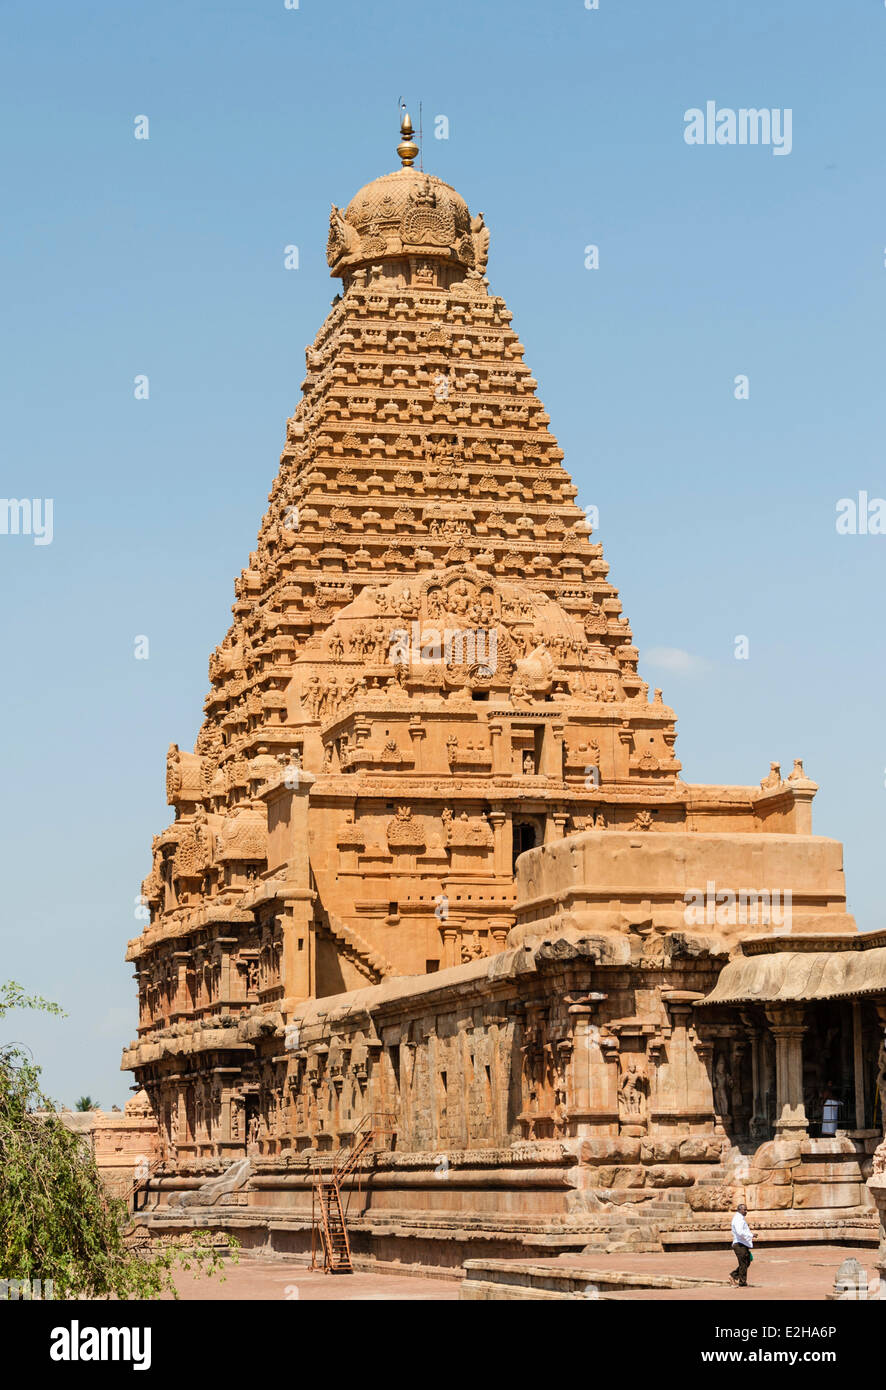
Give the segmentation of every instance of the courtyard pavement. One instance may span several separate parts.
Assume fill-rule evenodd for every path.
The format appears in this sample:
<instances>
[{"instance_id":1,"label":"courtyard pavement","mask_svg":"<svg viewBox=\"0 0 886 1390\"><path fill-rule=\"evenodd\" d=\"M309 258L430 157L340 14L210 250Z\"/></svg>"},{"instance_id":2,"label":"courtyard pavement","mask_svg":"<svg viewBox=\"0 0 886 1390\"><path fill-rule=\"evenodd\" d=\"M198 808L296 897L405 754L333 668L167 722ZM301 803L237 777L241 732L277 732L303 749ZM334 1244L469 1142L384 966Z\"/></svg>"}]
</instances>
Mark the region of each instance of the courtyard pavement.
<instances>
[{"instance_id":1,"label":"courtyard pavement","mask_svg":"<svg viewBox=\"0 0 886 1390\"><path fill-rule=\"evenodd\" d=\"M798 1246L764 1246L755 1253L750 1269L748 1287L744 1289L714 1285L693 1289L661 1290L652 1289L608 1294L626 1300L747 1302L773 1300L822 1300L832 1291L837 1270L843 1259L854 1257L867 1269L869 1282L877 1273L875 1266L876 1252L872 1247L809 1244ZM600 1270L687 1276L721 1281L728 1278L736 1263L731 1248L725 1244L723 1249L670 1252L662 1254L609 1254L559 1257L557 1262Z\"/></svg>"},{"instance_id":2,"label":"courtyard pavement","mask_svg":"<svg viewBox=\"0 0 886 1390\"><path fill-rule=\"evenodd\" d=\"M328 1275L291 1260L245 1258L241 1257L239 1264L226 1266L224 1283L218 1276L194 1278L193 1274L177 1270L174 1280L181 1300L238 1301L242 1300L319 1301L424 1301L457 1300L460 1280L358 1271L350 1275Z\"/></svg>"},{"instance_id":3,"label":"courtyard pavement","mask_svg":"<svg viewBox=\"0 0 886 1390\"><path fill-rule=\"evenodd\" d=\"M242 1258L238 1265L226 1267L224 1282L180 1271L175 1276L180 1300L238 1301L242 1300L323 1301L456 1301L460 1279L431 1278L414 1275L358 1271L351 1275L327 1275L290 1260ZM607 1296L629 1301L712 1301L747 1302L771 1300L823 1300L832 1289L838 1267L844 1258L857 1257L873 1279L875 1250L845 1246L807 1245L762 1248L755 1256L751 1267L749 1287L743 1290L717 1284L695 1289L607 1291ZM735 1264L730 1248L719 1250L687 1251L659 1254L563 1255L551 1262L595 1270L689 1276L724 1281Z\"/></svg>"}]
</instances>

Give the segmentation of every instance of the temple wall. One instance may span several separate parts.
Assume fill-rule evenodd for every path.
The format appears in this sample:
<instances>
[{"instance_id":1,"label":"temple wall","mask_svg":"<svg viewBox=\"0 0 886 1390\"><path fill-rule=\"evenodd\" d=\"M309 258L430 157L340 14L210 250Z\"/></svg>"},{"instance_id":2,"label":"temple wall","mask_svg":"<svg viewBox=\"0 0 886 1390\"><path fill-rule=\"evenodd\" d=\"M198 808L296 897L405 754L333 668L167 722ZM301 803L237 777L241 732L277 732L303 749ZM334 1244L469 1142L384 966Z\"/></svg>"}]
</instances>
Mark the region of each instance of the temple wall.
<instances>
[{"instance_id":1,"label":"temple wall","mask_svg":"<svg viewBox=\"0 0 886 1390\"><path fill-rule=\"evenodd\" d=\"M378 1146L348 1183L352 1239L356 1253L382 1261L441 1267L474 1254L520 1254L540 1239L556 1248L632 1249L720 1241L731 1209L743 1199L765 1239L779 1240L779 1231L805 1232L803 1238L867 1238L871 1207L865 1184L874 1140L844 1137L756 1143L747 1139L754 1104L752 1050L738 1010L703 1019L692 1004L710 987L722 958L704 944L665 938L661 958L602 964L586 946L559 941L413 979L399 979L302 1005L290 1021L284 1050L277 1035L261 1043L256 1125L236 1155L250 1157L249 1180L199 1215L199 1223L235 1230L247 1246L305 1254L310 1247L311 1185L315 1169L352 1145L361 1121L373 1114ZM225 1169L224 1156L191 1158L179 1148L177 1164L150 1185L150 1218L160 1230L179 1220L179 1197Z\"/></svg>"},{"instance_id":2,"label":"temple wall","mask_svg":"<svg viewBox=\"0 0 886 1390\"><path fill-rule=\"evenodd\" d=\"M93 1153L99 1173L109 1192L130 1202L134 1187L146 1178L161 1156L160 1135L155 1117L145 1105L137 1115L123 1112L94 1110L85 1112L63 1110L58 1114L65 1126L82 1137Z\"/></svg>"},{"instance_id":3,"label":"temple wall","mask_svg":"<svg viewBox=\"0 0 886 1390\"><path fill-rule=\"evenodd\" d=\"M517 867L517 926L510 938L512 944L534 937L541 929L584 933L628 926L634 921L648 919L661 929L708 926L732 937L775 930L798 933L853 931L856 923L846 912L841 843L821 837L771 834L635 833L608 830L604 833L584 832L521 857ZM732 912L715 899L725 889L737 898ZM769 903L769 919L764 914L764 905Z\"/></svg>"}]
</instances>

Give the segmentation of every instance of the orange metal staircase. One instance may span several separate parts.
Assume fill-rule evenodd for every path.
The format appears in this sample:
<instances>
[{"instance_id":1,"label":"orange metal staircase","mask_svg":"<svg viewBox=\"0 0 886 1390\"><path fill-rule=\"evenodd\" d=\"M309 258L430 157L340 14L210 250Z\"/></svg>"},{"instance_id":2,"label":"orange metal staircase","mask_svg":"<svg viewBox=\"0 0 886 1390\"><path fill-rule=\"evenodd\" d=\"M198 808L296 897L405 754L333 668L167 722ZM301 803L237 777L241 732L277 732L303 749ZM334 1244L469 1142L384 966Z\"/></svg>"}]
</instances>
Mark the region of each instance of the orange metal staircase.
<instances>
[{"instance_id":1,"label":"orange metal staircase","mask_svg":"<svg viewBox=\"0 0 886 1390\"><path fill-rule=\"evenodd\" d=\"M312 1267L316 1266L316 1233L319 1228L324 1255L324 1273L353 1273L353 1267L345 1213L341 1198L341 1183L356 1172L367 1153L376 1153L380 1146L378 1141L395 1133L395 1116L384 1112L372 1112L363 1116L353 1132L353 1142L350 1148L341 1150L333 1157L330 1169L318 1168L314 1175L312 1198Z\"/></svg>"}]
</instances>

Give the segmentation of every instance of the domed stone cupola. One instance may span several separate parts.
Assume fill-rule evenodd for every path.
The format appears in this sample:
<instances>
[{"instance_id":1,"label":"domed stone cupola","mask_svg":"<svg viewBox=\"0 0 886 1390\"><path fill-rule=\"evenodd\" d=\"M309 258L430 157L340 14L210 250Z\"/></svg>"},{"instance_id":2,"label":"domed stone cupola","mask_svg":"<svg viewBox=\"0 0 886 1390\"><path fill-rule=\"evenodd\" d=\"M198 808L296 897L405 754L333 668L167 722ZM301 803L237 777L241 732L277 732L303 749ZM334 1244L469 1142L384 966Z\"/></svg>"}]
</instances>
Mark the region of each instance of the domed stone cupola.
<instances>
[{"instance_id":1,"label":"domed stone cupola","mask_svg":"<svg viewBox=\"0 0 886 1390\"><path fill-rule=\"evenodd\" d=\"M344 279L346 288L357 273L381 266L383 276L402 278L404 283L449 285L468 278L481 279L485 273L490 238L481 213L472 218L465 200L448 183L413 167L418 148L412 139L413 129L409 115L404 112L398 149L402 167L361 187L344 211L332 205L326 256L333 276Z\"/></svg>"}]
</instances>

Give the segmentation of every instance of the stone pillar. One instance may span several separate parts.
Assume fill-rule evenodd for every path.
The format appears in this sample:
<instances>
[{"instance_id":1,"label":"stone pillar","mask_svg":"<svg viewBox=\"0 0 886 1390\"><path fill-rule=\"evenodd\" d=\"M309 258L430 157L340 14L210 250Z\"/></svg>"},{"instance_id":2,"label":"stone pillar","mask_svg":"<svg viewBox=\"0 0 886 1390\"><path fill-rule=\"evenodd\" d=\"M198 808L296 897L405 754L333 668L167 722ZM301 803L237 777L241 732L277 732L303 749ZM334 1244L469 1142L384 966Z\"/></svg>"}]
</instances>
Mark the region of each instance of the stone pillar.
<instances>
[{"instance_id":1,"label":"stone pillar","mask_svg":"<svg viewBox=\"0 0 886 1390\"><path fill-rule=\"evenodd\" d=\"M236 975L232 980L232 963L240 943L239 937L219 935L216 939L216 945L219 950L220 969L219 986L219 1003L231 1003L235 998L235 991Z\"/></svg>"},{"instance_id":2,"label":"stone pillar","mask_svg":"<svg viewBox=\"0 0 886 1390\"><path fill-rule=\"evenodd\" d=\"M553 824L552 839L561 839L565 837L565 828L568 817L568 813L564 811L554 811L549 819Z\"/></svg>"},{"instance_id":3,"label":"stone pillar","mask_svg":"<svg viewBox=\"0 0 886 1390\"><path fill-rule=\"evenodd\" d=\"M183 1142L192 1144L195 1140L195 1134L190 1133L187 1100L187 1092L185 1084L179 1084L172 1103L176 1110L175 1126L176 1146Z\"/></svg>"},{"instance_id":4,"label":"stone pillar","mask_svg":"<svg viewBox=\"0 0 886 1390\"><path fill-rule=\"evenodd\" d=\"M565 824L568 817L567 813L560 811L555 811L544 818L544 838L543 843L547 845L563 838L565 833Z\"/></svg>"},{"instance_id":5,"label":"stone pillar","mask_svg":"<svg viewBox=\"0 0 886 1390\"><path fill-rule=\"evenodd\" d=\"M188 1013L187 967L190 960L190 951L177 951L173 953L173 958L176 963L176 989L171 1011L173 1015Z\"/></svg>"},{"instance_id":6,"label":"stone pillar","mask_svg":"<svg viewBox=\"0 0 886 1390\"><path fill-rule=\"evenodd\" d=\"M617 733L619 747L616 749L617 761L614 780L618 782L626 782L630 780L630 757L634 749L634 736L629 720L624 719Z\"/></svg>"},{"instance_id":7,"label":"stone pillar","mask_svg":"<svg viewBox=\"0 0 886 1390\"><path fill-rule=\"evenodd\" d=\"M512 771L512 757L510 724L503 720L489 721L492 750L491 772L493 777L497 775L509 775Z\"/></svg>"},{"instance_id":8,"label":"stone pillar","mask_svg":"<svg viewBox=\"0 0 886 1390\"><path fill-rule=\"evenodd\" d=\"M277 896L283 907L279 917L283 949L280 970L285 1003L302 1000L315 994L313 935L313 906L315 895L311 888L311 875L308 818L309 797L315 778L313 774L300 770L293 784L288 784L285 774L269 783L261 795L268 807L268 866L285 885Z\"/></svg>"},{"instance_id":9,"label":"stone pillar","mask_svg":"<svg viewBox=\"0 0 886 1390\"><path fill-rule=\"evenodd\" d=\"M852 1004L853 1038L853 1067L855 1111L855 1126L858 1131L865 1128L865 1095L863 1065L863 1042L861 1012L861 1003L859 999L853 999Z\"/></svg>"},{"instance_id":10,"label":"stone pillar","mask_svg":"<svg viewBox=\"0 0 886 1390\"><path fill-rule=\"evenodd\" d=\"M495 875L499 877L511 877L511 865L513 834L511 820L502 809L496 808L489 812L489 821L493 828L494 843L493 860L493 867Z\"/></svg>"},{"instance_id":11,"label":"stone pillar","mask_svg":"<svg viewBox=\"0 0 886 1390\"><path fill-rule=\"evenodd\" d=\"M591 1068L589 1051L591 1020L594 1006L582 1005L574 1005L569 1008L569 1014L574 1016L574 1025L571 1079L571 1108L578 1123L578 1133L581 1138L583 1128L581 1120L585 1118L590 1107L590 1076Z\"/></svg>"},{"instance_id":12,"label":"stone pillar","mask_svg":"<svg viewBox=\"0 0 886 1390\"><path fill-rule=\"evenodd\" d=\"M221 946L220 967L220 1003L227 1003L231 1001L231 950L226 944Z\"/></svg>"},{"instance_id":13,"label":"stone pillar","mask_svg":"<svg viewBox=\"0 0 886 1390\"><path fill-rule=\"evenodd\" d=\"M713 1125L710 1081L704 1058L699 1053L700 1046L694 1027L693 1006L704 996L698 991L662 989L662 999L666 1006L670 1025L670 1034L665 1046L650 1045L651 1060L655 1060L655 1051L662 1052L654 1070L655 1088L652 1102L651 1117L656 1127L680 1133L692 1133L700 1124Z\"/></svg>"},{"instance_id":14,"label":"stone pillar","mask_svg":"<svg viewBox=\"0 0 886 1390\"><path fill-rule=\"evenodd\" d=\"M573 1027L569 1075L569 1117L573 1124L575 1137L584 1138L617 1132L618 1114L616 1089L610 1085L614 1069L608 1066L601 1044L602 1039L601 1028L592 1020L607 995L594 991L580 997L567 1008ZM615 1048L615 1039L611 1039L611 1048Z\"/></svg>"},{"instance_id":15,"label":"stone pillar","mask_svg":"<svg viewBox=\"0 0 886 1390\"><path fill-rule=\"evenodd\" d=\"M552 724L545 727L541 743L541 751L540 764L538 770L540 774L562 780L563 772L563 744L565 732L564 726L560 724Z\"/></svg>"},{"instance_id":16,"label":"stone pillar","mask_svg":"<svg viewBox=\"0 0 886 1390\"><path fill-rule=\"evenodd\" d=\"M442 928L443 948L443 959L441 963L443 969L460 963L458 944L460 937L460 929L452 924L451 917Z\"/></svg>"},{"instance_id":17,"label":"stone pillar","mask_svg":"<svg viewBox=\"0 0 886 1390\"><path fill-rule=\"evenodd\" d=\"M752 1105L749 1126L750 1137L759 1141L768 1136L768 1125L765 1112L765 1090L763 1082L763 1064L761 1032L748 1014L742 1014L742 1021L747 1030L750 1048L752 1093Z\"/></svg>"},{"instance_id":18,"label":"stone pillar","mask_svg":"<svg viewBox=\"0 0 886 1390\"><path fill-rule=\"evenodd\" d=\"M217 1078L217 1083L221 1089L220 1133L215 1137L220 1145L230 1145L232 1141L232 1102L237 1079L240 1074L240 1068L232 1067L215 1067L212 1075Z\"/></svg>"},{"instance_id":19,"label":"stone pillar","mask_svg":"<svg viewBox=\"0 0 886 1390\"><path fill-rule=\"evenodd\" d=\"M427 732L416 715L410 718L408 730L412 745L414 764L414 773L424 772L422 749L423 742Z\"/></svg>"},{"instance_id":20,"label":"stone pillar","mask_svg":"<svg viewBox=\"0 0 886 1390\"><path fill-rule=\"evenodd\" d=\"M808 1137L808 1123L805 1110L803 1088L803 1055L802 1042L805 1029L803 1005L770 1005L765 1011L776 1046L776 1123L775 1138L780 1139L792 1139Z\"/></svg>"},{"instance_id":21,"label":"stone pillar","mask_svg":"<svg viewBox=\"0 0 886 1390\"><path fill-rule=\"evenodd\" d=\"M315 987L315 953L313 947L313 911L314 893L310 891L296 892L290 890L285 893L286 900L285 907L280 919L283 947L281 969L284 997L288 1000L302 1000L313 996Z\"/></svg>"},{"instance_id":22,"label":"stone pillar","mask_svg":"<svg viewBox=\"0 0 886 1390\"><path fill-rule=\"evenodd\" d=\"M507 936L514 919L510 917L491 917L487 920L490 940L496 952L503 951L506 947Z\"/></svg>"},{"instance_id":23,"label":"stone pillar","mask_svg":"<svg viewBox=\"0 0 886 1390\"><path fill-rule=\"evenodd\" d=\"M866 1186L877 1209L879 1220L879 1248L877 1262L880 1280L880 1294L886 1283L886 1140L874 1152L872 1163L873 1173Z\"/></svg>"}]
</instances>

